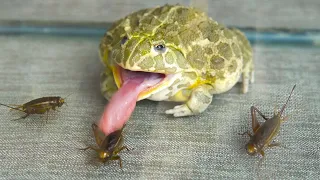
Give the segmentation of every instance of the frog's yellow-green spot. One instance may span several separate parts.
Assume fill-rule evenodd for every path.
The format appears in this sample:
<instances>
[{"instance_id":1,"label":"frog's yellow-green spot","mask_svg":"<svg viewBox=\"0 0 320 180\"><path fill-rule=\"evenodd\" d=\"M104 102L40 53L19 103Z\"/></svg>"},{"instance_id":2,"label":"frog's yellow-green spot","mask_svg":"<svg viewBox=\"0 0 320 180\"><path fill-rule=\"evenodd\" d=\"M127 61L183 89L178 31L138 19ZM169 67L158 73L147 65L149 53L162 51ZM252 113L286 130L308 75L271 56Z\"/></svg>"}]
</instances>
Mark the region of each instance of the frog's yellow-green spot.
<instances>
[{"instance_id":1,"label":"frog's yellow-green spot","mask_svg":"<svg viewBox=\"0 0 320 180\"><path fill-rule=\"evenodd\" d=\"M175 73L177 68L173 67L174 68L165 68L165 70L168 74L172 74Z\"/></svg>"},{"instance_id":2,"label":"frog's yellow-green spot","mask_svg":"<svg viewBox=\"0 0 320 180\"><path fill-rule=\"evenodd\" d=\"M234 56L239 57L240 57L242 53L241 52L240 48L238 47L239 46L234 43L232 43L231 45L232 51L233 49Z\"/></svg>"},{"instance_id":3,"label":"frog's yellow-green spot","mask_svg":"<svg viewBox=\"0 0 320 180\"><path fill-rule=\"evenodd\" d=\"M165 63L164 65L165 61L166 60L164 60L162 55L160 54L154 57L154 59L156 64L155 67L157 69L164 69L165 67Z\"/></svg>"},{"instance_id":4,"label":"frog's yellow-green spot","mask_svg":"<svg viewBox=\"0 0 320 180\"><path fill-rule=\"evenodd\" d=\"M235 72L235 71L237 68L237 63L234 59L229 66L228 69L229 72Z\"/></svg>"},{"instance_id":5,"label":"frog's yellow-green spot","mask_svg":"<svg viewBox=\"0 0 320 180\"><path fill-rule=\"evenodd\" d=\"M172 55L174 54L168 53L166 53L165 56L165 63L166 61L169 65L174 63L175 59L176 58Z\"/></svg>"},{"instance_id":6,"label":"frog's yellow-green spot","mask_svg":"<svg viewBox=\"0 0 320 180\"><path fill-rule=\"evenodd\" d=\"M210 68L219 70L223 68L224 68L225 64L225 60L219 56L212 56L211 61Z\"/></svg>"},{"instance_id":7,"label":"frog's yellow-green spot","mask_svg":"<svg viewBox=\"0 0 320 180\"><path fill-rule=\"evenodd\" d=\"M144 60L139 63L138 66L142 68L143 69L151 69L149 68L153 67L154 63L152 58L150 56L145 58L144 59Z\"/></svg>"},{"instance_id":8,"label":"frog's yellow-green spot","mask_svg":"<svg viewBox=\"0 0 320 180\"><path fill-rule=\"evenodd\" d=\"M205 47L205 52L207 55L211 55L213 53L212 48L208 47L206 49Z\"/></svg>"},{"instance_id":9,"label":"frog's yellow-green spot","mask_svg":"<svg viewBox=\"0 0 320 180\"><path fill-rule=\"evenodd\" d=\"M217 46L218 50L218 51L222 52L224 58L226 59L230 59L232 56L232 50L230 46L228 45L230 44L225 43L221 43Z\"/></svg>"}]
</instances>

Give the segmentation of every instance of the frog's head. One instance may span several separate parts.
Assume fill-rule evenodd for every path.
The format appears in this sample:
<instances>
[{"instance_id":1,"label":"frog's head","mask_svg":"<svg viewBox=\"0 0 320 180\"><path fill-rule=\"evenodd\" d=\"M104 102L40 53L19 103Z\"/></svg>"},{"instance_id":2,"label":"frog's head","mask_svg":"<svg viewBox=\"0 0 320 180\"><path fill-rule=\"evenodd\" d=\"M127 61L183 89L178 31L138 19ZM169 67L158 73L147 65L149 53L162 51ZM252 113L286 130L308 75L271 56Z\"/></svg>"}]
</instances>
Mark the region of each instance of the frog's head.
<instances>
[{"instance_id":1,"label":"frog's head","mask_svg":"<svg viewBox=\"0 0 320 180\"><path fill-rule=\"evenodd\" d=\"M143 99L149 97L153 94L167 89L173 94L178 91L192 86L196 83L199 76L199 72L204 65L202 61L193 60L198 59L204 60L204 52L201 46L206 41L199 41L202 37L197 29L197 23L206 20L203 13L191 8L187 8L180 6L171 6L168 5L153 9L146 9L130 15L114 23L105 36L100 46L102 61L112 69L117 86L120 87L124 79L121 77L122 71L133 72L136 74L141 72L145 75L157 74L163 79L151 88L153 90L144 91L139 95L139 99ZM196 51L196 49L201 49L201 51Z\"/></svg>"},{"instance_id":2,"label":"frog's head","mask_svg":"<svg viewBox=\"0 0 320 180\"><path fill-rule=\"evenodd\" d=\"M165 40L161 38L150 35L142 34L137 34L135 35L124 35L121 39L118 46L111 52L111 59L118 65L125 69L133 71L138 71L154 73L159 73L167 75L172 74L183 71L191 67L183 54L180 49L167 39Z\"/></svg>"},{"instance_id":3,"label":"frog's head","mask_svg":"<svg viewBox=\"0 0 320 180\"><path fill-rule=\"evenodd\" d=\"M182 48L172 42L173 39L167 38L161 38L164 36L146 34L141 32L130 34L127 33L121 36L121 37L116 45L114 45L108 56L108 61L113 73L118 89L124 81L123 72L134 74L134 76L138 74L146 76L153 76L156 74L161 80L161 81L139 94L139 99L145 99L156 93L169 88L178 91L176 87L180 84L184 82L188 86L192 85L194 80L196 81L194 68L190 65L185 55L182 50ZM162 98L169 98L167 97L159 97ZM174 83L175 87L172 86Z\"/></svg>"}]
</instances>

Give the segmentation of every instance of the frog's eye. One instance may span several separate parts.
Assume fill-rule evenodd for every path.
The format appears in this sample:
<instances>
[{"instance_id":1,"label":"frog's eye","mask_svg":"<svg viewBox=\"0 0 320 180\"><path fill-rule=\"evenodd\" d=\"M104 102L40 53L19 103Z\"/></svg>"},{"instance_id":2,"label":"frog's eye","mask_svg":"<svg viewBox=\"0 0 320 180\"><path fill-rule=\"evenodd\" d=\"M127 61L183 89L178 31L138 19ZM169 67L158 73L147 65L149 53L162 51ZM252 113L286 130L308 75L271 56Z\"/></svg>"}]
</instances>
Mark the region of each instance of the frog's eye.
<instances>
[{"instance_id":1,"label":"frog's eye","mask_svg":"<svg viewBox=\"0 0 320 180\"><path fill-rule=\"evenodd\" d=\"M121 41L121 45L123 45L127 42L128 38L127 36L124 36Z\"/></svg>"},{"instance_id":2,"label":"frog's eye","mask_svg":"<svg viewBox=\"0 0 320 180\"><path fill-rule=\"evenodd\" d=\"M166 51L166 46L163 44L158 44L154 46L154 50L157 52L162 53Z\"/></svg>"}]
</instances>

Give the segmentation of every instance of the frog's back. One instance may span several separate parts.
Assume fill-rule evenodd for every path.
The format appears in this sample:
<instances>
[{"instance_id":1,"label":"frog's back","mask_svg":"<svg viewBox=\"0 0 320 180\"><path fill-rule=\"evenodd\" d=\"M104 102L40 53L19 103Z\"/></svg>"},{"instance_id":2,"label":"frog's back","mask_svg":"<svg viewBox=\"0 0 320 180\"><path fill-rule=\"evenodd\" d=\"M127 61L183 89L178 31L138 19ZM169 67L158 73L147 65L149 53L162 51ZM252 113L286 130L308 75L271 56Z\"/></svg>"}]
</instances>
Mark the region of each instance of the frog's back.
<instances>
[{"instance_id":1,"label":"frog's back","mask_svg":"<svg viewBox=\"0 0 320 180\"><path fill-rule=\"evenodd\" d=\"M129 15L115 22L112 26L106 33L102 41L100 48L103 50L107 48L112 51L112 47L116 45L121 39L125 35L133 36L138 35L141 33L146 34L151 36L156 35L156 38L160 39L166 37L167 41L175 36L180 32L187 30L190 26L192 22L199 22L199 19L206 17L204 13L193 8L186 7L178 5L166 5L160 7L144 9L140 10ZM182 42L178 41L176 45L181 45Z\"/></svg>"},{"instance_id":2,"label":"frog's back","mask_svg":"<svg viewBox=\"0 0 320 180\"><path fill-rule=\"evenodd\" d=\"M208 17L201 19L193 28L188 31L188 35L183 36L183 32L179 33L180 38L186 40L185 46L186 52L186 58L198 72L198 77L200 77L200 82L210 84L214 87L214 93L221 93L230 89L238 81L241 74L248 78L253 69L252 50L249 42L243 33L237 29L229 29Z\"/></svg>"},{"instance_id":3,"label":"frog's back","mask_svg":"<svg viewBox=\"0 0 320 180\"><path fill-rule=\"evenodd\" d=\"M218 25L213 28L208 38L210 41L210 45L208 45L206 53L206 57L208 64L206 74L206 78L212 85L219 84L225 84L225 86L230 86L230 88L239 80L240 74L245 72L248 77L250 72L251 72L253 68L252 57L252 50L249 42L246 38L244 34L237 29L229 29L221 25Z\"/></svg>"}]
</instances>

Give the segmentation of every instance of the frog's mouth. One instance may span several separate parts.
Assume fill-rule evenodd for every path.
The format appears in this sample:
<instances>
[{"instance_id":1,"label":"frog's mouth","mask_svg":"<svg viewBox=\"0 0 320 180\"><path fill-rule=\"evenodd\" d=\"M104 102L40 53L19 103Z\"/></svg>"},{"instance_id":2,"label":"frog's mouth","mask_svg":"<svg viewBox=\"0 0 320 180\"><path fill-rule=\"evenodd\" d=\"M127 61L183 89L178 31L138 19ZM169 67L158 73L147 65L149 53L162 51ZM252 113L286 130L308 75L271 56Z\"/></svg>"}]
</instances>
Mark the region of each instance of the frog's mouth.
<instances>
[{"instance_id":1,"label":"frog's mouth","mask_svg":"<svg viewBox=\"0 0 320 180\"><path fill-rule=\"evenodd\" d=\"M166 74L157 73L133 71L128 70L119 66L112 69L115 80L118 87L118 91L113 95L105 109L101 118L99 122L99 128L103 131L106 136L113 132L122 128L126 123L130 117L135 107L138 100L143 99L150 96L152 93L157 92L162 89L161 87L165 88L169 84L167 80L171 76Z\"/></svg>"},{"instance_id":2,"label":"frog's mouth","mask_svg":"<svg viewBox=\"0 0 320 180\"><path fill-rule=\"evenodd\" d=\"M132 87L130 88L137 89L141 89L141 90L138 95L138 101L144 99L148 98L148 97L162 89L168 86L168 81L172 75L166 75L168 74L150 72L138 71L133 71L126 69L125 69L120 66L117 66L113 68L113 73L116 84L119 89L122 88L123 84L125 84L132 81L141 81L141 83L137 86L139 87Z\"/></svg>"}]
</instances>

